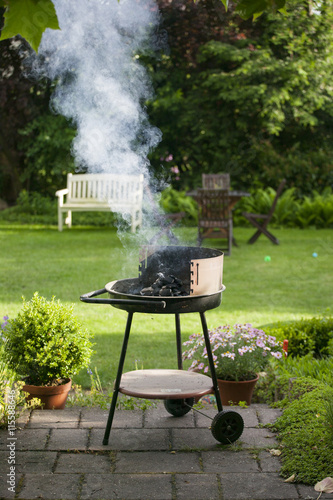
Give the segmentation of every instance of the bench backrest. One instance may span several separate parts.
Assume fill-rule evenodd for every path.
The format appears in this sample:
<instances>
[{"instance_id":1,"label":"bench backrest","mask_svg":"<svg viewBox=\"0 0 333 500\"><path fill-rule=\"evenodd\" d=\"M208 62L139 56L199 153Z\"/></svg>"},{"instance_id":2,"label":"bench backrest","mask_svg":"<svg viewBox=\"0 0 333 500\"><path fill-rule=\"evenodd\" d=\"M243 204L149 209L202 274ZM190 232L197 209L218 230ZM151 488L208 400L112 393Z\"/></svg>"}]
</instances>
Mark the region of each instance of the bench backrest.
<instances>
[{"instance_id":1,"label":"bench backrest","mask_svg":"<svg viewBox=\"0 0 333 500\"><path fill-rule=\"evenodd\" d=\"M130 204L134 204L141 203L143 192L143 175L94 174L68 174L67 179L67 187L69 191L68 196L68 201L75 202L85 201L104 202L110 201L117 202L126 202Z\"/></svg>"}]
</instances>

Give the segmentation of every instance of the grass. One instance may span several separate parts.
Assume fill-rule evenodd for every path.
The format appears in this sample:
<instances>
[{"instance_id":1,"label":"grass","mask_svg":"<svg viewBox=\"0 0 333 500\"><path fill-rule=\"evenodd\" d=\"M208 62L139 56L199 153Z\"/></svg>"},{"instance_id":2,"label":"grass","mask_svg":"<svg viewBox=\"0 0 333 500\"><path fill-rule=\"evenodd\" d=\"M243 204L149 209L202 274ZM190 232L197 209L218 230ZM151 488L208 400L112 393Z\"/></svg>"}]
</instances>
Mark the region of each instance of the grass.
<instances>
[{"instance_id":1,"label":"grass","mask_svg":"<svg viewBox=\"0 0 333 500\"><path fill-rule=\"evenodd\" d=\"M53 226L24 226L0 225L1 270L0 279L0 318L6 314L12 319L20 309L23 295L29 300L36 290L47 298L55 296L63 302L75 303L75 312L81 321L94 335L95 351L91 366L97 367L103 386L112 385L115 376L126 320L126 312L106 305L83 304L79 299L81 294L104 287L107 282L127 277L136 277L138 272L138 250L145 240L146 234L117 233L113 228L74 227L61 233ZM213 328L221 324L248 322L256 326L314 316L327 310L332 304L331 282L333 267L333 232L328 229L319 230L273 229L280 242L278 247L262 236L254 245L247 245L246 241L253 234L253 229L235 228L234 233L239 247L233 247L232 257L225 257L223 282L226 286L221 307L206 313L208 326ZM135 314L125 364L125 371L135 369L136 364L145 368L177 368L174 317L170 315ZM180 317L184 341L189 334L200 330L199 314L188 314ZM193 227L177 230L185 245L195 245L196 231ZM76 378L76 382L88 386L90 377L82 371ZM204 242L206 246L219 248L217 240ZM270 256L270 262L265 261L265 256Z\"/></svg>"}]
</instances>

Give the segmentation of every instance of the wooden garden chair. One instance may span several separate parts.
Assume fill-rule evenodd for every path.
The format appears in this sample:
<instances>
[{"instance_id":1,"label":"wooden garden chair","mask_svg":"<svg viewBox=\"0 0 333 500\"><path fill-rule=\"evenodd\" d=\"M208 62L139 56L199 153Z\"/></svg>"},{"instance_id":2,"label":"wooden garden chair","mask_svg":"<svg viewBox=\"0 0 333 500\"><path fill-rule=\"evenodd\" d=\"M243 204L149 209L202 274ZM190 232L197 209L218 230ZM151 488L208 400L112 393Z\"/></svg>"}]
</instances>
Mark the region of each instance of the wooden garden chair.
<instances>
[{"instance_id":1,"label":"wooden garden chair","mask_svg":"<svg viewBox=\"0 0 333 500\"><path fill-rule=\"evenodd\" d=\"M261 234L263 234L268 238L275 244L278 245L279 243L278 239L271 233L266 229L274 213L278 200L281 195L283 190L286 183L285 178L280 184L276 192L276 194L271 207L267 214L257 214L245 212L241 213L253 226L257 228L256 232L248 241L249 244L253 244L258 239Z\"/></svg>"},{"instance_id":2,"label":"wooden garden chair","mask_svg":"<svg viewBox=\"0 0 333 500\"><path fill-rule=\"evenodd\" d=\"M198 204L198 245L201 246L203 239L210 238L222 238L227 240L227 246L224 250L226 255L231 255L231 250L233 235L232 213L230 209L229 196L229 189L198 189L197 192L196 200Z\"/></svg>"},{"instance_id":3,"label":"wooden garden chair","mask_svg":"<svg viewBox=\"0 0 333 500\"><path fill-rule=\"evenodd\" d=\"M230 174L226 173L221 173L217 174L202 174L202 187L206 189L229 189L230 187Z\"/></svg>"}]
</instances>

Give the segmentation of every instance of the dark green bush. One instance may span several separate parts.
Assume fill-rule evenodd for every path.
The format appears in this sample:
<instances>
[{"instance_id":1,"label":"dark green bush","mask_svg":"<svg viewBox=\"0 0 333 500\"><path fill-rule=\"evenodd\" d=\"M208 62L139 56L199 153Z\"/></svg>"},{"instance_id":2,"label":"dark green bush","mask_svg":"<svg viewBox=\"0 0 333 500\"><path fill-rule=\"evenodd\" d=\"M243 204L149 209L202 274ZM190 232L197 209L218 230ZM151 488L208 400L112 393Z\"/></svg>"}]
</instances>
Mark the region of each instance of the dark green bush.
<instances>
[{"instance_id":1,"label":"dark green bush","mask_svg":"<svg viewBox=\"0 0 333 500\"><path fill-rule=\"evenodd\" d=\"M57 199L54 194L54 199L48 196L44 196L37 192L29 193L23 189L19 196L16 205L0 212L0 220L4 222L23 224L38 224L57 225L58 218L57 213ZM121 219L120 215L109 212L78 212L73 215L73 226L81 225L82 226L104 226L109 227L115 225L116 221ZM124 220L121 224L127 224Z\"/></svg>"},{"instance_id":2,"label":"dark green bush","mask_svg":"<svg viewBox=\"0 0 333 500\"><path fill-rule=\"evenodd\" d=\"M315 357L319 357L329 355L333 338L333 317L322 316L309 319L303 319L286 324L268 328L264 330L280 340L288 339L289 342L288 349L289 356L304 356L312 351Z\"/></svg>"},{"instance_id":3,"label":"dark green bush","mask_svg":"<svg viewBox=\"0 0 333 500\"><path fill-rule=\"evenodd\" d=\"M261 403L270 403L277 402L280 406L282 401L291 397L290 391L294 380L302 379L311 390L319 384L324 384L333 388L333 357L328 357L320 359L315 359L311 353L303 357L289 357L278 363L273 360L265 367L265 372L262 373L255 388L254 401Z\"/></svg>"},{"instance_id":4,"label":"dark green bush","mask_svg":"<svg viewBox=\"0 0 333 500\"><path fill-rule=\"evenodd\" d=\"M169 186L161 193L160 204L163 209L166 213L170 213L185 212L186 216L181 223L185 223L190 224L196 224L198 217L197 205L193 198L186 196L186 191L178 191Z\"/></svg>"},{"instance_id":5,"label":"dark green bush","mask_svg":"<svg viewBox=\"0 0 333 500\"><path fill-rule=\"evenodd\" d=\"M313 191L312 195L301 198L296 198L296 189L292 188L286 189L282 194L277 203L271 222L272 225L278 226L308 228L312 226L318 228L328 228L333 226L333 195L331 187L327 187L320 195L317 191ZM241 216L242 212L246 212L259 213L263 214L268 213L276 193L274 189L269 187L265 189L257 189L251 193L251 197L242 198L235 208L234 215L234 225L248 225L247 221Z\"/></svg>"}]
</instances>

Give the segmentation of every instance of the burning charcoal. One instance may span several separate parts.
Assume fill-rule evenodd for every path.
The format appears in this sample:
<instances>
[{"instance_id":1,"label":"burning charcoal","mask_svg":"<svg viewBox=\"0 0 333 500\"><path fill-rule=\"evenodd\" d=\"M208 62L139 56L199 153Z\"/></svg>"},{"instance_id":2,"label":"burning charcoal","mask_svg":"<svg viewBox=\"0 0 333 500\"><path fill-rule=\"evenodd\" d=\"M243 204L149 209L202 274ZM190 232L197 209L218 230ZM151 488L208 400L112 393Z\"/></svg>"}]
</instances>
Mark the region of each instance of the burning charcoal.
<instances>
[{"instance_id":1,"label":"burning charcoal","mask_svg":"<svg viewBox=\"0 0 333 500\"><path fill-rule=\"evenodd\" d=\"M180 286L184 285L183 284L182 280L181 280L178 278L172 275L169 276L173 279L174 283Z\"/></svg>"},{"instance_id":2,"label":"burning charcoal","mask_svg":"<svg viewBox=\"0 0 333 500\"><path fill-rule=\"evenodd\" d=\"M140 293L140 295L145 296L150 296L154 295L152 287L146 287L148 288L143 288Z\"/></svg>"},{"instance_id":3,"label":"burning charcoal","mask_svg":"<svg viewBox=\"0 0 333 500\"><path fill-rule=\"evenodd\" d=\"M140 293L140 294L146 296L177 296L175 297L188 295L186 288L181 280L175 276L171 274L166 276L163 272L156 273L156 278L154 282L149 286L144 287Z\"/></svg>"},{"instance_id":4,"label":"burning charcoal","mask_svg":"<svg viewBox=\"0 0 333 500\"><path fill-rule=\"evenodd\" d=\"M173 283L173 280L169 277L159 277L157 281L155 283L157 282L158 283L162 286L167 285Z\"/></svg>"}]
</instances>

